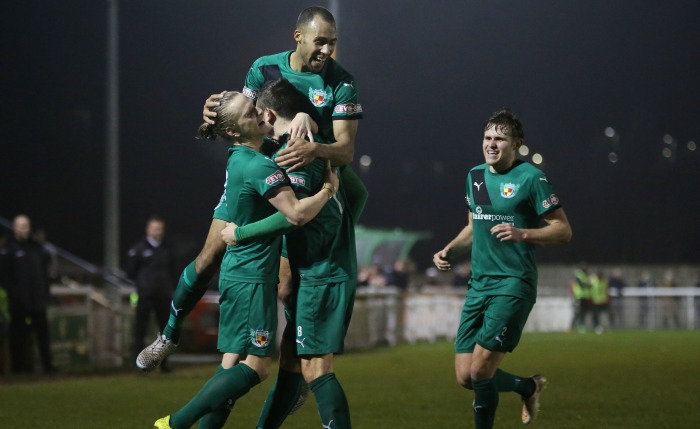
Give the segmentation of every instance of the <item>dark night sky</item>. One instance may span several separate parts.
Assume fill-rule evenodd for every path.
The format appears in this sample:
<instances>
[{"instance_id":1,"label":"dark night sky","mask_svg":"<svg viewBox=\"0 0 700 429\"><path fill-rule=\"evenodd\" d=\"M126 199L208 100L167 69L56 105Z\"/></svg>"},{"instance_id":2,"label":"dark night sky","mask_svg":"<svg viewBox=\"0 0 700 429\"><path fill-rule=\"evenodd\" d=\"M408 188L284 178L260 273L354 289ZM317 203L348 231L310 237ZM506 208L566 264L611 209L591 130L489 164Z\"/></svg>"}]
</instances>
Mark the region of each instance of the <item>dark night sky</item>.
<instances>
[{"instance_id":1,"label":"dark night sky","mask_svg":"<svg viewBox=\"0 0 700 429\"><path fill-rule=\"evenodd\" d=\"M700 47L700 2L694 1L473 1L394 2L400 9L374 0L342 1L339 28L338 60L355 75L365 113L358 136L355 169L362 154L372 156L371 170L363 175L371 195L362 223L371 227L431 231L434 238L417 246L413 255L420 266L427 266L432 253L443 246L465 224L464 179L469 167L483 162L480 149L482 125L492 112L506 105L521 114L529 148L544 155L544 169L554 183L575 231L570 245L540 251L541 262L698 263L700 230L697 226L700 150L689 151L688 141L700 142ZM210 93L241 88L246 71L255 57L294 48L292 33L298 12L312 3L297 1L276 2L274 14L270 2L125 0L120 2L121 252L141 235L146 216L157 212L168 220L170 238L181 244L187 257L194 255L203 240L223 184L226 152L223 144L194 140L203 102ZM0 216L10 218L23 211L47 229L50 241L94 263L102 262L106 68L106 1L39 1L5 4L0 22ZM607 126L616 129L615 144L603 134ZM666 145L675 149L669 160L660 155ZM608 153L615 148L620 162L608 163ZM670 146L662 141L667 133L675 140Z\"/></svg>"}]
</instances>

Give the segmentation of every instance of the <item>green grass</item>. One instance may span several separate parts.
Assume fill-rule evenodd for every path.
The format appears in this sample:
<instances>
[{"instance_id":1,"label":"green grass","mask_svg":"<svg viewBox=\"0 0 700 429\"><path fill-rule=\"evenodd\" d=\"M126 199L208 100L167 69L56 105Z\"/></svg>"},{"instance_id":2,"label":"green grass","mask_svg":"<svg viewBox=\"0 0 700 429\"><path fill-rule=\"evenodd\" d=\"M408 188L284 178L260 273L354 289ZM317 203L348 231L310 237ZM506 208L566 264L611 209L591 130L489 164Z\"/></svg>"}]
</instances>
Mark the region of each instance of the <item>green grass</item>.
<instances>
[{"instance_id":1,"label":"green grass","mask_svg":"<svg viewBox=\"0 0 700 429\"><path fill-rule=\"evenodd\" d=\"M700 331L679 332L615 332L602 335L554 334L525 334L517 351L504 360L503 370L526 376L540 370L549 378L549 384L542 398L542 413L530 427L567 429L642 428L700 428L700 410L696 403L700 396ZM142 374L135 372L96 376L64 377L47 381L16 382L0 385L0 423L5 428L150 428L153 421L176 410L188 400L213 373L214 365L177 367L173 374ZM336 371L349 399L354 428L391 429L463 427L472 428L471 408L472 392L457 387L453 375L453 349L450 343L399 346L349 354L338 358ZM226 427L253 428L261 405L272 382L268 380L238 401ZM497 428L522 428L519 418L519 398L514 393L502 393L496 423ZM314 401L310 399L309 403L286 422L284 428L320 428Z\"/></svg>"}]
</instances>

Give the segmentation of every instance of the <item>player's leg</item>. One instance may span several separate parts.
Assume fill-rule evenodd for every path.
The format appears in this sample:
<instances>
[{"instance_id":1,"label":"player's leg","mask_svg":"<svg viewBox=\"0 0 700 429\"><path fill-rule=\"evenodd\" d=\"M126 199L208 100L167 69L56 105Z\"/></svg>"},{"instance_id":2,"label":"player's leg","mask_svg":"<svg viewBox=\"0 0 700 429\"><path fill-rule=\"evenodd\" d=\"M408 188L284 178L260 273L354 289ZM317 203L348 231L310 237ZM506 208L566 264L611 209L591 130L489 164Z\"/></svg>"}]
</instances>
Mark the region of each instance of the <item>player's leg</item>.
<instances>
[{"instance_id":1,"label":"player's leg","mask_svg":"<svg viewBox=\"0 0 700 429\"><path fill-rule=\"evenodd\" d=\"M308 387L302 376L300 362L296 352L296 347L294 337L294 320L288 321L280 346L280 361L278 374L274 385L270 390L264 404L256 426L259 429L271 429L280 427L288 415L298 410L300 397L304 389L308 392Z\"/></svg>"},{"instance_id":2,"label":"player's leg","mask_svg":"<svg viewBox=\"0 0 700 429\"><path fill-rule=\"evenodd\" d=\"M278 299L283 302L285 309L286 326L281 339L279 369L275 383L269 392L260 414L256 428L270 429L280 427L288 415L292 414L304 404L308 395L308 387L301 374L301 367L296 351L295 336L295 314L296 292L299 288L295 288L291 269L287 258L282 257L280 261L280 268L278 290Z\"/></svg>"},{"instance_id":3,"label":"player's leg","mask_svg":"<svg viewBox=\"0 0 700 429\"><path fill-rule=\"evenodd\" d=\"M275 332L277 321L277 293L275 285L234 282L221 282L220 287L221 293L218 348L225 351L220 370L212 377L190 402L170 417L169 424L172 429L188 428L198 420L204 418L205 423L223 425L233 403L245 394L253 387L268 377L271 365ZM210 418L205 416L211 413L216 415ZM253 325L259 329L251 331Z\"/></svg>"},{"instance_id":4,"label":"player's leg","mask_svg":"<svg viewBox=\"0 0 700 429\"><path fill-rule=\"evenodd\" d=\"M318 410L324 426L331 426L338 429L351 427L350 413L347 398L333 368L334 354L343 352L343 344L353 306L354 292L354 282L342 282L323 285L303 285L299 288L297 300L297 352L300 356L302 373L316 399Z\"/></svg>"},{"instance_id":5,"label":"player's leg","mask_svg":"<svg viewBox=\"0 0 700 429\"><path fill-rule=\"evenodd\" d=\"M169 426L173 429L188 429L196 422L207 414L233 403L239 398L243 396L253 387L265 379L269 373L272 358L249 355L238 364L231 366L227 362L233 354L226 354L220 367L214 375L186 405L170 416ZM221 423L225 423L225 418Z\"/></svg>"},{"instance_id":6,"label":"player's leg","mask_svg":"<svg viewBox=\"0 0 700 429\"><path fill-rule=\"evenodd\" d=\"M204 246L194 261L187 265L180 277L169 308L169 319L163 330L162 335L158 336L154 342L141 351L137 358L137 366L143 370L150 371L158 367L162 360L174 352L179 341L181 326L187 316L207 290L210 281L220 266L226 247L219 233L225 228L225 221L213 218L210 227Z\"/></svg>"},{"instance_id":7,"label":"player's leg","mask_svg":"<svg viewBox=\"0 0 700 429\"><path fill-rule=\"evenodd\" d=\"M204 246L194 261L183 270L174 293L170 309L170 317L163 333L168 338L178 343L182 323L207 290L210 281L219 268L226 249L226 246L221 237L220 232L226 227L226 222L222 220L213 218L210 227Z\"/></svg>"}]
</instances>

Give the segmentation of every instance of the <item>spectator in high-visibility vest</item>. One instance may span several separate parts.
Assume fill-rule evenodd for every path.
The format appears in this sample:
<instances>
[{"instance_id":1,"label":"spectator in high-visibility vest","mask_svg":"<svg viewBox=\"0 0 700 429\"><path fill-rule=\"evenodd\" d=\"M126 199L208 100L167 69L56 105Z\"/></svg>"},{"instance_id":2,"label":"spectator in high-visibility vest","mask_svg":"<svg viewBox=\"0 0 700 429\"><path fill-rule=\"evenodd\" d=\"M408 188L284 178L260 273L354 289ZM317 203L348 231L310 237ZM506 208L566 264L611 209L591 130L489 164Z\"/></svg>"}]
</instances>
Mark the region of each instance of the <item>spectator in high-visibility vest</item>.
<instances>
[{"instance_id":1,"label":"spectator in high-visibility vest","mask_svg":"<svg viewBox=\"0 0 700 429\"><path fill-rule=\"evenodd\" d=\"M586 317L589 313L591 308L591 285L588 272L588 267L586 263L581 263L574 273L574 279L570 285L573 298L574 313L571 325L571 329L581 332L585 332L586 328Z\"/></svg>"},{"instance_id":2,"label":"spectator in high-visibility vest","mask_svg":"<svg viewBox=\"0 0 700 429\"><path fill-rule=\"evenodd\" d=\"M610 302L608 288L608 281L602 269L599 269L590 276L591 292L593 323L594 329L597 334L601 334L604 329L602 322L602 315L609 319L609 306Z\"/></svg>"}]
</instances>

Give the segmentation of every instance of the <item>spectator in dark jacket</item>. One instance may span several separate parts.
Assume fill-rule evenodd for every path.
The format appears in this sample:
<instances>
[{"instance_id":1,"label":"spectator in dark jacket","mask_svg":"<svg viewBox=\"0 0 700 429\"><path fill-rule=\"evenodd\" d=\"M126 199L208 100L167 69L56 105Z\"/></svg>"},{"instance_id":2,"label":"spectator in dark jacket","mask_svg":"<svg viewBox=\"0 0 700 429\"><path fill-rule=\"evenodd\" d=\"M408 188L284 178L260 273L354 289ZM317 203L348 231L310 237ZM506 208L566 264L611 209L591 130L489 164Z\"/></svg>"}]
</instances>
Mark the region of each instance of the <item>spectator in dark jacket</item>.
<instances>
[{"instance_id":1,"label":"spectator in dark jacket","mask_svg":"<svg viewBox=\"0 0 700 429\"><path fill-rule=\"evenodd\" d=\"M47 309L50 298L48 267L50 262L50 256L41 244L33 240L31 233L31 219L25 215L17 215L12 222L13 233L0 250L0 281L6 289L9 303L10 323L9 328L11 363L12 373L29 373L33 370L32 343L31 345L32 333L36 335L43 369L45 373L55 372L51 356Z\"/></svg>"},{"instance_id":2,"label":"spectator in dark jacket","mask_svg":"<svg viewBox=\"0 0 700 429\"><path fill-rule=\"evenodd\" d=\"M128 277L135 282L138 296L136 308L136 316L134 333L133 354L134 360L143 347L151 313L155 314L158 327L161 331L166 325L168 320L170 303L172 298L172 286L175 282L174 258L170 250L164 242L165 228L165 223L163 219L153 215L146 223L146 236L129 249L126 269ZM167 364L165 360L161 365L161 370L167 370Z\"/></svg>"}]
</instances>

